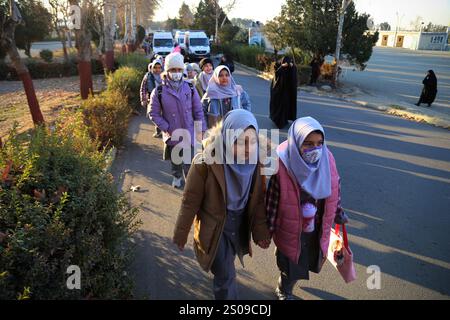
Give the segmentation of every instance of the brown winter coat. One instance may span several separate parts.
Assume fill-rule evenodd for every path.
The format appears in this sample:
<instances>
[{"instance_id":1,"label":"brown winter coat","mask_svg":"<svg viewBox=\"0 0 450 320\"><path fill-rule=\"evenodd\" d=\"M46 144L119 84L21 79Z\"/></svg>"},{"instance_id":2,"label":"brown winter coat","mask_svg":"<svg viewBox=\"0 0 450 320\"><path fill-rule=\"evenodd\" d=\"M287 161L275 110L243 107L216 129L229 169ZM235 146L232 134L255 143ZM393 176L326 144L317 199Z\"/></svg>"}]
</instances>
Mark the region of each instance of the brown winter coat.
<instances>
[{"instance_id":1,"label":"brown winter coat","mask_svg":"<svg viewBox=\"0 0 450 320\"><path fill-rule=\"evenodd\" d=\"M223 164L207 164L202 161L202 155L198 154L194 159L187 178L181 205L174 232L174 241L185 243L188 237L192 225L194 222L194 250L200 265L207 273L210 269L216 254L224 227L227 213L226 206L226 184ZM270 234L268 229L264 199L265 193L265 184L264 177L260 173L260 165L258 165L254 175L245 214L247 223L245 243L242 247L243 254L252 254L251 243L251 236L255 242L270 239Z\"/></svg>"}]
</instances>

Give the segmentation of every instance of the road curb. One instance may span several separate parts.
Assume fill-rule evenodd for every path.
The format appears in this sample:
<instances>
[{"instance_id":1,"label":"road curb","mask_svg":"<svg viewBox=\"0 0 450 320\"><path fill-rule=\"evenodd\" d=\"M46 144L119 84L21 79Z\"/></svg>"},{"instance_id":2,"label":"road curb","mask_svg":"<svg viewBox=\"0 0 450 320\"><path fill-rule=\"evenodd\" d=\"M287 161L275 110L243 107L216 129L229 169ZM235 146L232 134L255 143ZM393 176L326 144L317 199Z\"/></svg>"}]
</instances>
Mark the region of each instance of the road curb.
<instances>
[{"instance_id":1,"label":"road curb","mask_svg":"<svg viewBox=\"0 0 450 320\"><path fill-rule=\"evenodd\" d=\"M425 112L420 111L410 107L401 102L383 103L373 103L358 99L346 98L344 96L343 100L349 102L357 104L364 107L379 111L385 112L389 114L397 116L418 122L422 122L438 127L450 130L450 118L444 115L440 114L432 114Z\"/></svg>"}]
</instances>

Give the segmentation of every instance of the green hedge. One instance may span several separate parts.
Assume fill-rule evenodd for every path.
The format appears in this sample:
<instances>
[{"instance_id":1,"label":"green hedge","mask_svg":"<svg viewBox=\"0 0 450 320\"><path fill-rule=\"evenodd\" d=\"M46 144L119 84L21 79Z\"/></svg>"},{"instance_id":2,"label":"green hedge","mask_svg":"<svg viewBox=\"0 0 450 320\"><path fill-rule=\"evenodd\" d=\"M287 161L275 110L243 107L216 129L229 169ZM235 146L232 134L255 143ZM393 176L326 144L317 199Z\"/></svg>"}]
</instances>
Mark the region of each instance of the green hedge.
<instances>
[{"instance_id":1,"label":"green hedge","mask_svg":"<svg viewBox=\"0 0 450 320\"><path fill-rule=\"evenodd\" d=\"M135 69L139 71L140 72L147 72L147 68L150 61L147 57L139 53L135 52L135 53L119 55L116 60L119 67L130 67Z\"/></svg>"},{"instance_id":2,"label":"green hedge","mask_svg":"<svg viewBox=\"0 0 450 320\"><path fill-rule=\"evenodd\" d=\"M112 177L105 170L105 157L97 149L97 144L90 139L87 128L83 124L81 112L76 112L70 120L59 124L53 132L39 127L30 138L23 139L13 131L0 153L0 168L2 175L0 182L0 299L97 299L131 298L132 294L132 281L127 274L132 252L127 241L138 225L134 222L136 210L131 208L124 196L118 192ZM67 268L72 265L80 266L81 273L81 290L68 290L67 285Z\"/></svg>"},{"instance_id":3,"label":"green hedge","mask_svg":"<svg viewBox=\"0 0 450 320\"><path fill-rule=\"evenodd\" d=\"M214 46L214 52L221 53L219 52L230 54L234 60L248 66L264 72L274 73L275 57L274 55L266 52L263 48L255 46L237 45L230 44L222 46ZM296 49L294 50L295 60L297 64L298 74L298 85L301 85L309 83L311 74L311 67L306 64L310 58L309 54ZM277 59L282 58L279 55Z\"/></svg>"},{"instance_id":4,"label":"green hedge","mask_svg":"<svg viewBox=\"0 0 450 320\"><path fill-rule=\"evenodd\" d=\"M26 65L33 79L52 78L74 76L78 75L77 65L76 62L72 61L68 63L52 62L50 63L31 60L30 59L26 61ZM15 81L19 80L15 69L11 66L0 60L0 80L11 80ZM92 74L100 74L104 73L102 61L93 59L91 60Z\"/></svg>"},{"instance_id":5,"label":"green hedge","mask_svg":"<svg viewBox=\"0 0 450 320\"><path fill-rule=\"evenodd\" d=\"M255 46L236 45L228 44L230 45L225 45L221 47L215 48L215 50L219 50L226 54L232 55L234 61L237 61L243 64L257 69L263 71L266 67L266 56L268 60L269 55L265 53L263 48Z\"/></svg>"}]
</instances>

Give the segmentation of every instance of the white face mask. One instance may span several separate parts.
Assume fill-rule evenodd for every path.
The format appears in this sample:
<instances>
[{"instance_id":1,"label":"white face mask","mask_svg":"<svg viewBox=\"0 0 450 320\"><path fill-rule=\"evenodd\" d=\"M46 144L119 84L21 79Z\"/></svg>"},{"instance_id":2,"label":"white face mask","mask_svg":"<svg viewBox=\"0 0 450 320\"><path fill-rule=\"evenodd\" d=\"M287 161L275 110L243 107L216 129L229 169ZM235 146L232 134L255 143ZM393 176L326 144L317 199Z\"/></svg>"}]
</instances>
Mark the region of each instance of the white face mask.
<instances>
[{"instance_id":1,"label":"white face mask","mask_svg":"<svg viewBox=\"0 0 450 320\"><path fill-rule=\"evenodd\" d=\"M176 82L181 80L183 76L183 74L182 73L170 72L169 74L171 79L174 81L176 81Z\"/></svg>"},{"instance_id":2,"label":"white face mask","mask_svg":"<svg viewBox=\"0 0 450 320\"><path fill-rule=\"evenodd\" d=\"M307 163L309 164L313 164L319 161L321 157L322 153L322 146L318 146L320 147L316 147L309 149L305 150L302 155L303 160Z\"/></svg>"}]
</instances>

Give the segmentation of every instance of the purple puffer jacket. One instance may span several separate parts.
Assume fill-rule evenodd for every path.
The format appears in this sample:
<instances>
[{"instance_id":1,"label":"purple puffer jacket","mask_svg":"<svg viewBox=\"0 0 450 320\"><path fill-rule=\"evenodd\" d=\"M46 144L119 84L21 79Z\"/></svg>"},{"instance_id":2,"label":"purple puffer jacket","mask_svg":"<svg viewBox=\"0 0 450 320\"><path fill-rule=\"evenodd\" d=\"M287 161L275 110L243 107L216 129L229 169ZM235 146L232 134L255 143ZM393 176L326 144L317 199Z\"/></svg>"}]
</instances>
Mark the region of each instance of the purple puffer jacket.
<instances>
[{"instance_id":1,"label":"purple puffer jacket","mask_svg":"<svg viewBox=\"0 0 450 320\"><path fill-rule=\"evenodd\" d=\"M164 135L164 141L169 145L175 145L180 141L173 141L169 138L176 129L187 129L191 135L191 144L193 145L195 140L194 129L194 121L202 121L202 133L207 129L203 110L197 90L193 89L193 94L188 82L184 81L178 92L169 85L168 81L164 78L162 86L163 86L161 97L162 107L159 101L156 88L153 90L150 97L150 103L147 112L148 117L153 121L156 126L160 128Z\"/></svg>"}]
</instances>

